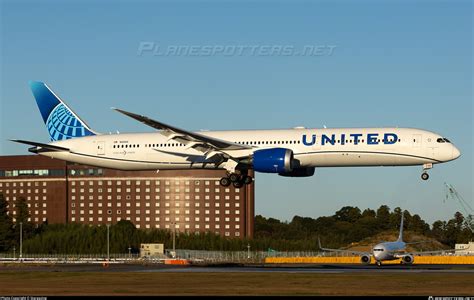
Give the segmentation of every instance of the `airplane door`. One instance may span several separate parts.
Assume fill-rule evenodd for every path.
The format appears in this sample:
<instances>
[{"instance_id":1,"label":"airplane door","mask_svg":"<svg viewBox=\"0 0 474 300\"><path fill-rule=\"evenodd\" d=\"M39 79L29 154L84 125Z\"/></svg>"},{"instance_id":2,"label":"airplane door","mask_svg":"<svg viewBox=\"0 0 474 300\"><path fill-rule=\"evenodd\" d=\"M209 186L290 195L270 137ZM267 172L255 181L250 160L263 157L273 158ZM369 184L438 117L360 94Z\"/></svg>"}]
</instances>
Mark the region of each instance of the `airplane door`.
<instances>
[{"instance_id":1,"label":"airplane door","mask_svg":"<svg viewBox=\"0 0 474 300\"><path fill-rule=\"evenodd\" d=\"M100 155L105 155L105 142L101 141L97 143L97 154Z\"/></svg>"},{"instance_id":2,"label":"airplane door","mask_svg":"<svg viewBox=\"0 0 474 300\"><path fill-rule=\"evenodd\" d=\"M420 134L414 134L413 137L413 147L415 148L419 148L421 147L422 139L422 135Z\"/></svg>"}]
</instances>

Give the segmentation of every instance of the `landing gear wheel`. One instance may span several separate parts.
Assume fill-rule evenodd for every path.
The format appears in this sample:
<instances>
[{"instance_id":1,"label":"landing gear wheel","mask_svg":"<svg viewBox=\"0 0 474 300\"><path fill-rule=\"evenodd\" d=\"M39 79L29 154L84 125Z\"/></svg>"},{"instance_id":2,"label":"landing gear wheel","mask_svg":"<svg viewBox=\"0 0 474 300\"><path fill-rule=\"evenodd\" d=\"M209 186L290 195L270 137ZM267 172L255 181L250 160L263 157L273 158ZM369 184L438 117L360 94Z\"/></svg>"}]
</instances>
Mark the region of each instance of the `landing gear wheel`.
<instances>
[{"instance_id":1,"label":"landing gear wheel","mask_svg":"<svg viewBox=\"0 0 474 300\"><path fill-rule=\"evenodd\" d=\"M247 185L252 183L253 182L253 178L250 176L246 175L245 177L244 175L243 182L243 183Z\"/></svg>"},{"instance_id":2,"label":"landing gear wheel","mask_svg":"<svg viewBox=\"0 0 474 300\"><path fill-rule=\"evenodd\" d=\"M241 188L243 185L244 184L240 181L235 181L237 182L233 182L233 186L236 188Z\"/></svg>"},{"instance_id":3,"label":"landing gear wheel","mask_svg":"<svg viewBox=\"0 0 474 300\"><path fill-rule=\"evenodd\" d=\"M222 177L220 180L220 185L226 187L230 185L231 183L230 179L227 177Z\"/></svg>"},{"instance_id":4,"label":"landing gear wheel","mask_svg":"<svg viewBox=\"0 0 474 300\"><path fill-rule=\"evenodd\" d=\"M427 173L422 173L421 177L423 181L424 180L428 180L429 178L429 174Z\"/></svg>"},{"instance_id":5,"label":"landing gear wheel","mask_svg":"<svg viewBox=\"0 0 474 300\"><path fill-rule=\"evenodd\" d=\"M229 177L230 181L234 183L239 181L240 179L240 175L236 173L233 173L229 175Z\"/></svg>"},{"instance_id":6,"label":"landing gear wheel","mask_svg":"<svg viewBox=\"0 0 474 300\"><path fill-rule=\"evenodd\" d=\"M376 265L380 267L382 265L381 261L377 261L376 264Z\"/></svg>"}]
</instances>

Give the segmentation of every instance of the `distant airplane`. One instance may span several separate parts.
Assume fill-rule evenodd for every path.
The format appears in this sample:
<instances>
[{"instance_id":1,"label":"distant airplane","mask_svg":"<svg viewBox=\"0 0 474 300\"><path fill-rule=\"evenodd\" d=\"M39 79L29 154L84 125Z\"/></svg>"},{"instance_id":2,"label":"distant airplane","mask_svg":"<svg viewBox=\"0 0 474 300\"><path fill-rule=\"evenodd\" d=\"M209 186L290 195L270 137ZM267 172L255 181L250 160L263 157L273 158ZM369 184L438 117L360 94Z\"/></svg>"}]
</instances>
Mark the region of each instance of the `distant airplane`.
<instances>
[{"instance_id":1,"label":"distant airplane","mask_svg":"<svg viewBox=\"0 0 474 300\"><path fill-rule=\"evenodd\" d=\"M441 253L449 252L455 250L439 250L435 251L413 252L406 252L406 246L410 244L418 244L424 242L415 242L407 243L403 241L403 223L404 217L402 212L400 228L398 240L394 242L381 242L373 247L370 252L366 252L338 249L323 248L318 237L319 248L324 251L349 253L357 255L360 255L360 262L363 264L370 264L372 256L373 257L377 265L381 266L383 261L388 261L401 259L400 263L410 265L414 263L414 255Z\"/></svg>"},{"instance_id":2,"label":"distant airplane","mask_svg":"<svg viewBox=\"0 0 474 300\"><path fill-rule=\"evenodd\" d=\"M124 170L157 170L202 168L227 170L227 175L219 180L222 186L240 187L253 181L248 171L252 169L257 172L272 173L290 177L307 177L313 175L316 167L379 166L406 166L423 165L422 179L426 180L430 177L426 171L436 164L450 161L460 157L460 151L447 139L436 133L420 129L406 128L340 128L308 129L301 127L289 129L191 132L136 114L119 109L114 109L123 114L158 130L152 133L102 134L94 131L82 120L43 82L30 82L30 86L52 141L50 144L21 140L12 140L33 146L28 151L50 157L87 165ZM239 113L238 108L234 109L230 108L231 113Z\"/></svg>"}]
</instances>

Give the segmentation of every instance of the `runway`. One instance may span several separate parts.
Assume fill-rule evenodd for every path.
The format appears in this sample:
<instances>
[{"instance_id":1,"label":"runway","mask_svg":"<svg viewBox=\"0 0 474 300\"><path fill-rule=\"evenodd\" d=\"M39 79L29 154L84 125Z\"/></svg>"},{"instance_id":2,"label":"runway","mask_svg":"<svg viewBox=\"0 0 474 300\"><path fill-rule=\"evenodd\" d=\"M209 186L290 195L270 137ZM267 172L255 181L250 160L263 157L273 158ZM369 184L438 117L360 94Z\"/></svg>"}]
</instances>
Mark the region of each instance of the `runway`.
<instances>
[{"instance_id":1,"label":"runway","mask_svg":"<svg viewBox=\"0 0 474 300\"><path fill-rule=\"evenodd\" d=\"M441 273L445 274L450 273L474 273L474 265L413 265L409 266L403 265L388 265L379 267L374 265L349 265L335 264L313 265L225 265L199 266L179 266L155 264L112 264L107 267L97 264L54 264L50 265L14 264L0 265L0 272L107 272L133 272L156 273L303 273L325 273L329 274L360 273L372 274L377 273Z\"/></svg>"},{"instance_id":2,"label":"runway","mask_svg":"<svg viewBox=\"0 0 474 300\"><path fill-rule=\"evenodd\" d=\"M0 294L5 295L129 295L201 295L209 296L232 295L360 295L470 295L474 293L472 282L474 278L474 267L461 265L388 266L384 267L355 265L313 265L283 266L267 265L185 266L150 264L146 265L114 264L104 267L99 264L64 264L60 265L8 264L0 264ZM384 281L383 288L373 286L380 280Z\"/></svg>"}]
</instances>

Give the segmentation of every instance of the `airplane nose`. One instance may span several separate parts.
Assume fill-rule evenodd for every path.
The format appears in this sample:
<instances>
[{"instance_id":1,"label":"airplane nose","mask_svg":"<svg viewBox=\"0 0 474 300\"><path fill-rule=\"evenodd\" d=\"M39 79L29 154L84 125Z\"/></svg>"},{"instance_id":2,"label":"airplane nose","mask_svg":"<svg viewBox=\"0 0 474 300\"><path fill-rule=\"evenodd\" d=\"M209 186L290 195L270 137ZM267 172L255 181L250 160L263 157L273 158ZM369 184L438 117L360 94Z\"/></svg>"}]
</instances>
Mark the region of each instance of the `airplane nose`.
<instances>
[{"instance_id":1,"label":"airplane nose","mask_svg":"<svg viewBox=\"0 0 474 300\"><path fill-rule=\"evenodd\" d=\"M459 149L454 146L453 145L452 154L452 158L453 160L456 159L461 156L461 151L460 153Z\"/></svg>"}]
</instances>

